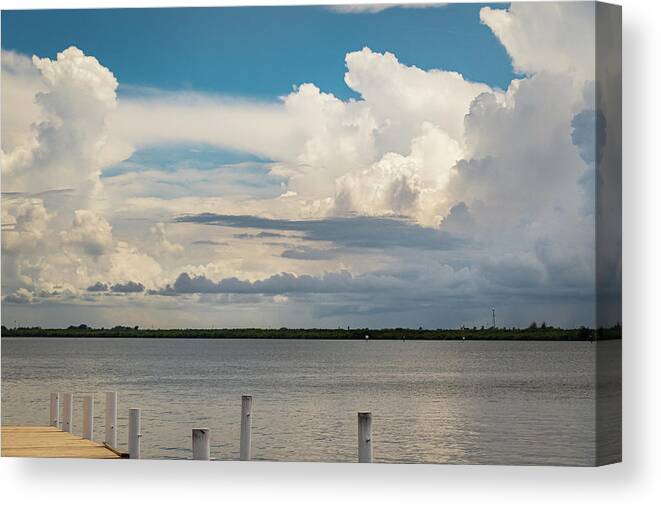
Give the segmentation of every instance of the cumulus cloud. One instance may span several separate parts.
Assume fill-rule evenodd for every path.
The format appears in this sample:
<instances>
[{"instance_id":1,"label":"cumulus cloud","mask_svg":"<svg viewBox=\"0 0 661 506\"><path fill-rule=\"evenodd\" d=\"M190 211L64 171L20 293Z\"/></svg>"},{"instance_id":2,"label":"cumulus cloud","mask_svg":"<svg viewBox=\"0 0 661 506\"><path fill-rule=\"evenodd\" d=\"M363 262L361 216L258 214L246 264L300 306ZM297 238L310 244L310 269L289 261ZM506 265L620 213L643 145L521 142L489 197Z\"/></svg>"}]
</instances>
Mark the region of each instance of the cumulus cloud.
<instances>
[{"instance_id":1,"label":"cumulus cloud","mask_svg":"<svg viewBox=\"0 0 661 506\"><path fill-rule=\"evenodd\" d=\"M463 119L472 100L481 93L491 91L487 85L467 81L457 72L434 69L426 71L414 66L407 66L399 62L394 54L387 52L382 54L374 52L367 47L361 50L347 54L346 59L347 71L345 75L346 84L361 95L365 102L369 104L376 120L381 127L379 133L381 137L386 139L389 146L395 147L399 151L406 150L411 139L418 136L424 123L429 122L436 125L454 139L458 141L462 139ZM396 137L402 137L403 144L398 143Z\"/></svg>"},{"instance_id":2,"label":"cumulus cloud","mask_svg":"<svg viewBox=\"0 0 661 506\"><path fill-rule=\"evenodd\" d=\"M250 153L274 161L269 167L271 174L287 179L287 198L271 204L271 208L321 216L343 208L337 205L336 193L346 196L349 174L355 179L369 179L369 173L381 170L377 165L392 164L396 154L403 156L397 165L410 165L425 187L425 194L411 212L431 223L440 217L435 201L455 161L463 155L463 119L473 99L481 93L491 91L488 85L466 81L459 73L436 69L426 70L403 64L391 53L379 53L365 49L347 54L345 81L362 99L344 101L310 83L302 83L275 104L207 96L192 93L180 94L157 93L148 97L125 97L110 120L110 129L114 137L131 146L140 147L166 142L200 142ZM356 183L351 191L353 203L368 202L370 196L359 194L361 187L370 184L366 180L363 185ZM400 179L397 168L392 169L394 179ZM157 179L161 181L169 176L160 174ZM207 174L202 184L209 186ZM188 125L186 129L178 128L181 123ZM188 173L187 180L196 177ZM383 208L387 202L378 202Z\"/></svg>"},{"instance_id":3,"label":"cumulus cloud","mask_svg":"<svg viewBox=\"0 0 661 506\"><path fill-rule=\"evenodd\" d=\"M447 206L444 190L454 170L455 164L462 156L462 149L457 141L453 140L443 131L429 123L425 122L422 126L422 134L411 141L410 153L406 156L392 152L387 153L378 161L365 170L344 175L336 180L335 209L336 214L358 213L368 215L385 215L389 214L413 216L419 223L428 226L436 226Z\"/></svg>"},{"instance_id":4,"label":"cumulus cloud","mask_svg":"<svg viewBox=\"0 0 661 506\"><path fill-rule=\"evenodd\" d=\"M189 92L161 92L116 97L117 82L110 69L77 48L68 48L53 60L2 51L2 186L3 254L3 300L16 305L48 297L65 298L108 292L114 301L131 292L133 300L154 298L193 311L183 300L195 298L196 304L276 304L278 314L306 306L316 318L387 316L390 311L428 311L429 321L437 321L443 308L452 308L451 318L475 319L473 311L499 300L581 305L566 308L566 320L588 325L594 313L589 296L594 293L594 201L606 202L614 186L600 183L596 171L622 157L618 134L609 130L622 116L611 103L618 93L617 75L594 83L594 6L588 3L513 4L505 9L483 7L479 18L503 44L520 76L505 91L469 81L456 72L410 66L393 54L365 48L346 54L345 83L359 96L345 101L309 82L297 83L290 93L273 102ZM258 156L259 162L231 168L250 193L228 182L227 167L126 167L98 178L101 169L144 148L182 143L207 145ZM611 272L618 272L617 253L606 262ZM217 246L185 249L182 244ZM608 229L601 236L618 240Z\"/></svg>"},{"instance_id":5,"label":"cumulus cloud","mask_svg":"<svg viewBox=\"0 0 661 506\"><path fill-rule=\"evenodd\" d=\"M81 249L89 255L94 256L102 255L111 249L113 242L111 225L101 216L92 211L81 209L76 211L72 226L68 231L61 232L64 244L73 246Z\"/></svg>"},{"instance_id":6,"label":"cumulus cloud","mask_svg":"<svg viewBox=\"0 0 661 506\"><path fill-rule=\"evenodd\" d=\"M2 300L3 302L11 304L28 304L32 303L34 298L32 292L24 288L20 288L15 292L5 296Z\"/></svg>"},{"instance_id":7,"label":"cumulus cloud","mask_svg":"<svg viewBox=\"0 0 661 506\"><path fill-rule=\"evenodd\" d=\"M43 246L42 242L48 230L48 225L52 218L52 214L47 211L42 200L33 198L18 198L14 199L3 197L2 214L2 252L27 253Z\"/></svg>"},{"instance_id":8,"label":"cumulus cloud","mask_svg":"<svg viewBox=\"0 0 661 506\"><path fill-rule=\"evenodd\" d=\"M102 282L97 282L90 286L86 290L87 292L100 293L108 292L119 293L140 293L145 291L145 287L142 283L131 281L123 283L118 283L110 285Z\"/></svg>"},{"instance_id":9,"label":"cumulus cloud","mask_svg":"<svg viewBox=\"0 0 661 506\"><path fill-rule=\"evenodd\" d=\"M88 293L89 292L106 292L109 290L109 286L105 283L99 282L97 282L87 288Z\"/></svg>"},{"instance_id":10,"label":"cumulus cloud","mask_svg":"<svg viewBox=\"0 0 661 506\"><path fill-rule=\"evenodd\" d=\"M2 128L1 151L0 155L3 167L9 161L8 154L12 155L13 163L18 163L23 159L29 159L34 140L31 125L39 120L41 112L35 101L35 96L46 89L40 79L38 71L27 56L15 52L2 49L1 56L1 82Z\"/></svg>"},{"instance_id":11,"label":"cumulus cloud","mask_svg":"<svg viewBox=\"0 0 661 506\"><path fill-rule=\"evenodd\" d=\"M571 133L571 119L581 104L583 98L575 93L567 77L540 74L512 84L504 101L494 94L483 94L474 101L466 118L466 140L468 156L457 164L456 176L450 179L447 190L455 199L466 203L474 215L480 214L483 222L492 226L510 226L531 215L534 220L545 219L544 213L553 211L556 206L568 213L575 211L580 194L577 180L587 167L572 142ZM564 224L576 221L568 217ZM512 192L519 187L514 199Z\"/></svg>"},{"instance_id":12,"label":"cumulus cloud","mask_svg":"<svg viewBox=\"0 0 661 506\"><path fill-rule=\"evenodd\" d=\"M125 283L118 283L111 286L110 291L118 293L137 293L142 292L146 289L142 283L138 283L133 281L129 281Z\"/></svg>"},{"instance_id":13,"label":"cumulus cloud","mask_svg":"<svg viewBox=\"0 0 661 506\"><path fill-rule=\"evenodd\" d=\"M103 260L105 279L116 282L121 282L126 279L137 280L146 286L155 286L159 279L163 270L159 262L149 255L137 248L124 241L118 241L112 251Z\"/></svg>"},{"instance_id":14,"label":"cumulus cloud","mask_svg":"<svg viewBox=\"0 0 661 506\"><path fill-rule=\"evenodd\" d=\"M440 228L452 233L463 234L472 233L475 229L475 220L471 214L466 204L462 201L454 205L440 223Z\"/></svg>"},{"instance_id":15,"label":"cumulus cloud","mask_svg":"<svg viewBox=\"0 0 661 506\"><path fill-rule=\"evenodd\" d=\"M86 195L95 190L100 169L103 163L103 150L106 139L106 121L109 114L116 106L116 94L117 82L113 74L93 57L85 55L79 48L71 47L57 54L56 60L34 56L32 60L33 70L23 60L21 64L22 75L38 76L38 86L44 88L34 98L39 110L39 117L31 126L31 136L23 139L23 143L15 143L7 153L3 145L2 162L3 186L5 190L35 192L53 189L64 185L71 186Z\"/></svg>"},{"instance_id":16,"label":"cumulus cloud","mask_svg":"<svg viewBox=\"0 0 661 506\"><path fill-rule=\"evenodd\" d=\"M184 250L183 246L169 240L166 234L166 225L163 223L157 223L149 229L150 230L155 240L155 244L158 254L165 255L173 255L178 256L182 254Z\"/></svg>"},{"instance_id":17,"label":"cumulus cloud","mask_svg":"<svg viewBox=\"0 0 661 506\"><path fill-rule=\"evenodd\" d=\"M348 214L356 211L365 214L381 215L391 213L399 215L411 213L418 203L418 197L421 190L421 184L416 170L406 158L396 153L389 153L370 168L357 174L348 174L338 179L339 188L335 199L336 211L340 214Z\"/></svg>"},{"instance_id":18,"label":"cumulus cloud","mask_svg":"<svg viewBox=\"0 0 661 506\"><path fill-rule=\"evenodd\" d=\"M458 233L478 234L489 243L491 255L504 255L508 262L495 265L519 284L526 278L532 288L543 278L553 285L567 278L556 267L557 258L542 254L537 245L551 243L571 265L571 276L582 283L582 291L594 291L593 281L595 248L594 239L594 219L586 210L594 207L594 197L585 193L583 182L592 170L583 158L572 137L572 118L585 107L583 93L572 84L572 78L565 74L543 72L513 83L503 97L493 94L483 94L475 99L466 118L466 158L459 161L446 189L449 198L458 203L443 221L443 228ZM520 277L511 266L519 262ZM493 272L487 264L485 272ZM537 251L531 259L530 251Z\"/></svg>"},{"instance_id":19,"label":"cumulus cloud","mask_svg":"<svg viewBox=\"0 0 661 506\"><path fill-rule=\"evenodd\" d=\"M114 239L112 226L103 212L99 174L105 165L124 156L123 152L111 153L112 142L108 141L107 120L117 106L116 89L118 84L112 72L77 48L71 47L57 54L56 59L23 56L3 50L2 176L3 196L2 202L3 238L3 289L27 290L36 297L75 297L97 277L112 282L134 279L153 283L161 269L156 262L135 247ZM176 252L178 247L157 231L156 246ZM23 110L14 110L13 98Z\"/></svg>"},{"instance_id":20,"label":"cumulus cloud","mask_svg":"<svg viewBox=\"0 0 661 506\"><path fill-rule=\"evenodd\" d=\"M215 282L202 275L192 276L185 272L180 274L173 284L167 286L158 293L167 295L176 294L205 293L230 293L245 294L280 295L303 293L316 293L320 294L339 293L358 293L362 294L400 289L411 289L410 280L398 276L394 273L372 272L354 276L349 271L326 272L320 276L300 275L289 273L276 274L265 279L253 281L247 281L236 278L226 278ZM436 285L435 290L439 290L462 283L465 279L462 272L457 273L453 271L446 278L444 283Z\"/></svg>"},{"instance_id":21,"label":"cumulus cloud","mask_svg":"<svg viewBox=\"0 0 661 506\"><path fill-rule=\"evenodd\" d=\"M563 74L576 73L583 80L594 79L595 63L595 4L588 2L543 2L539 4L528 2L513 2L508 9L494 9L486 6L480 10L480 18L494 33L504 45L512 59L514 69L526 75L546 71Z\"/></svg>"}]
</instances>

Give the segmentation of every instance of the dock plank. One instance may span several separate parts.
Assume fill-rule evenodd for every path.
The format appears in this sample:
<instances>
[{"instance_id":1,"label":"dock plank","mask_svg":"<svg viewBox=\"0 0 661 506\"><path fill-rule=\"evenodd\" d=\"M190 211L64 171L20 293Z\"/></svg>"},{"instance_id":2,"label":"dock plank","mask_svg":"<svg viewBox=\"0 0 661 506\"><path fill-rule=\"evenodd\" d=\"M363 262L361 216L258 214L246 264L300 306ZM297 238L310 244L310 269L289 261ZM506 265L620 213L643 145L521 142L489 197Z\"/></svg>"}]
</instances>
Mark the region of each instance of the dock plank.
<instances>
[{"instance_id":1,"label":"dock plank","mask_svg":"<svg viewBox=\"0 0 661 506\"><path fill-rule=\"evenodd\" d=\"M94 441L84 439L54 427L38 426L33 427L21 426L2 426L0 430L1 452L2 457L28 457L116 459L122 457L102 444Z\"/></svg>"}]
</instances>

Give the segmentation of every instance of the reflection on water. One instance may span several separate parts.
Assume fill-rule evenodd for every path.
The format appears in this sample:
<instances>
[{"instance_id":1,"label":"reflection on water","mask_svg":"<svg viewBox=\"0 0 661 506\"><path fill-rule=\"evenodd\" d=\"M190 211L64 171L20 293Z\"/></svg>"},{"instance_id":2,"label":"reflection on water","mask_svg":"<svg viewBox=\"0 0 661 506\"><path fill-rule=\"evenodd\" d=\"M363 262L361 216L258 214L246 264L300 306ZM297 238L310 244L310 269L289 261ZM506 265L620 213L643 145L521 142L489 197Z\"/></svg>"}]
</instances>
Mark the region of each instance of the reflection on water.
<instances>
[{"instance_id":1,"label":"reflection on water","mask_svg":"<svg viewBox=\"0 0 661 506\"><path fill-rule=\"evenodd\" d=\"M82 426L82 393L95 392L95 440L103 437L103 391L116 390L119 394L119 447L126 449L128 407L142 408L142 451L144 458L190 458L191 427L207 427L211 429L212 459L238 459L241 394L253 395L253 455L255 459L309 461L355 461L357 456L357 411L373 412L374 461L408 462L592 465L595 451L595 345L590 342L480 342L240 340L28 339L2 338L2 424L47 424L50 391L75 391L74 432L80 433Z\"/></svg>"}]
</instances>

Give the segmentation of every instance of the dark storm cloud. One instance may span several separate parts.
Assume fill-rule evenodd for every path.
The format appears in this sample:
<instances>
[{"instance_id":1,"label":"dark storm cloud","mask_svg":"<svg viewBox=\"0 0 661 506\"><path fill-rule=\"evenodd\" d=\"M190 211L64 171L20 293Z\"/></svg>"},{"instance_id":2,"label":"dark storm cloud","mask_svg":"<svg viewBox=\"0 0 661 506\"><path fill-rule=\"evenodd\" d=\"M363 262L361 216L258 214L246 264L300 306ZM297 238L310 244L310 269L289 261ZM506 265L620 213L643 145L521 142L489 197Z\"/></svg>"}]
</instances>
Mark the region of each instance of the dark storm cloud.
<instances>
[{"instance_id":1,"label":"dark storm cloud","mask_svg":"<svg viewBox=\"0 0 661 506\"><path fill-rule=\"evenodd\" d=\"M109 290L109 288L107 284L100 282L96 282L96 283L88 287L87 290L89 292L105 292Z\"/></svg>"},{"instance_id":2,"label":"dark storm cloud","mask_svg":"<svg viewBox=\"0 0 661 506\"><path fill-rule=\"evenodd\" d=\"M185 272L180 274L174 283L157 292L149 293L167 295L201 293L228 293L273 295L299 293L367 293L395 289L404 287L405 283L396 277L385 275L366 274L355 276L346 271L325 273L321 276L301 275L286 273L276 274L265 279L252 282L234 278L227 278L215 282L203 276L192 276Z\"/></svg>"},{"instance_id":3,"label":"dark storm cloud","mask_svg":"<svg viewBox=\"0 0 661 506\"><path fill-rule=\"evenodd\" d=\"M574 145L578 148L580 156L587 164L592 165L599 163L602 157L606 139L606 120L602 111L589 110L587 109L576 114L573 118L571 123L572 129L571 138Z\"/></svg>"},{"instance_id":4,"label":"dark storm cloud","mask_svg":"<svg viewBox=\"0 0 661 506\"><path fill-rule=\"evenodd\" d=\"M441 266L433 269L420 269L380 270L357 274L353 274L345 270L330 272L319 275L280 273L255 281L242 280L234 277L214 281L203 275L194 275L183 271L173 283L167 285L162 289L149 291L149 295L161 295L172 296L190 294L256 294L268 296L283 295L309 302L328 300L328 296L339 296L341 304L350 304L348 296L361 298L371 305L379 300L379 305L397 308L405 302L421 306L437 303L439 299L448 296L455 298L461 297L474 290L475 285L472 273L466 269L455 270L449 266Z\"/></svg>"},{"instance_id":5,"label":"dark storm cloud","mask_svg":"<svg viewBox=\"0 0 661 506\"><path fill-rule=\"evenodd\" d=\"M128 281L127 283L118 283L113 285L109 285L101 282L97 282L87 288L87 292L108 292L108 291L116 293L137 293L145 291L145 286L140 283L132 281Z\"/></svg>"},{"instance_id":6,"label":"dark storm cloud","mask_svg":"<svg viewBox=\"0 0 661 506\"><path fill-rule=\"evenodd\" d=\"M5 296L2 300L3 303L16 304L28 304L32 302L31 298L25 294L18 292Z\"/></svg>"},{"instance_id":7,"label":"dark storm cloud","mask_svg":"<svg viewBox=\"0 0 661 506\"><path fill-rule=\"evenodd\" d=\"M447 216L443 218L440 226L442 229L452 233L465 233L475 229L475 220L468 207L464 202L460 202L453 206Z\"/></svg>"},{"instance_id":8,"label":"dark storm cloud","mask_svg":"<svg viewBox=\"0 0 661 506\"><path fill-rule=\"evenodd\" d=\"M111 292L122 293L135 293L142 292L146 289L143 284L131 281L122 284L120 283L116 284L111 287Z\"/></svg>"},{"instance_id":9,"label":"dark storm cloud","mask_svg":"<svg viewBox=\"0 0 661 506\"><path fill-rule=\"evenodd\" d=\"M517 257L509 255L503 258L485 260L480 267L480 270L485 279L489 281L495 286L506 288L532 288L540 286L544 279L544 269L542 265L533 258L527 257Z\"/></svg>"},{"instance_id":10,"label":"dark storm cloud","mask_svg":"<svg viewBox=\"0 0 661 506\"><path fill-rule=\"evenodd\" d=\"M602 161L606 139L606 119L602 112L589 109L580 112L574 116L571 123L572 129L571 137L573 143L577 148L582 159L586 162L587 168L578 178L578 182L584 192L586 199L584 209L588 214L592 214L594 210L595 194L597 179L597 165Z\"/></svg>"},{"instance_id":11,"label":"dark storm cloud","mask_svg":"<svg viewBox=\"0 0 661 506\"><path fill-rule=\"evenodd\" d=\"M195 223L226 227L299 232L303 234L303 239L314 241L329 241L345 247L366 248L406 247L435 250L445 250L454 249L466 241L447 232L424 227L402 218L365 217L364 216L331 218L311 220L293 220L264 218L250 215L223 215L205 213L201 214L178 216L175 221L181 223Z\"/></svg>"}]
</instances>

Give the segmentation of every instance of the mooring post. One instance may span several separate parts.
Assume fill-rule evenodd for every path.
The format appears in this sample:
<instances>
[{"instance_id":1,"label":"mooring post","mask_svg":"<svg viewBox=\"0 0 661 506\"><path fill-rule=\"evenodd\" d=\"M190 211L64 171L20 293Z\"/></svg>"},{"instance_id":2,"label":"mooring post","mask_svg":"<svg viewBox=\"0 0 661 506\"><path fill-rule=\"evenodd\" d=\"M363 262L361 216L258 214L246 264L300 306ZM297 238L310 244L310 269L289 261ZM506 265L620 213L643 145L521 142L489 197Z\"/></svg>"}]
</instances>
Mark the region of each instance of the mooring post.
<instances>
[{"instance_id":1,"label":"mooring post","mask_svg":"<svg viewBox=\"0 0 661 506\"><path fill-rule=\"evenodd\" d=\"M73 416L73 393L63 393L63 402L62 425L62 430L66 432L73 432L72 422Z\"/></svg>"},{"instance_id":2,"label":"mooring post","mask_svg":"<svg viewBox=\"0 0 661 506\"><path fill-rule=\"evenodd\" d=\"M372 417L370 412L358 412L358 461L361 463L371 463L373 458L372 451Z\"/></svg>"},{"instance_id":3,"label":"mooring post","mask_svg":"<svg viewBox=\"0 0 661 506\"><path fill-rule=\"evenodd\" d=\"M117 433L116 429L117 421L117 392L105 392L105 444L114 449L117 449Z\"/></svg>"},{"instance_id":4,"label":"mooring post","mask_svg":"<svg viewBox=\"0 0 661 506\"><path fill-rule=\"evenodd\" d=\"M140 439L141 435L140 430L140 408L131 408L129 411L129 459L140 459Z\"/></svg>"},{"instance_id":5,"label":"mooring post","mask_svg":"<svg viewBox=\"0 0 661 506\"><path fill-rule=\"evenodd\" d=\"M242 398L241 423L240 444L240 460L245 461L251 460L251 430L252 396L247 395L243 395Z\"/></svg>"},{"instance_id":6,"label":"mooring post","mask_svg":"<svg viewBox=\"0 0 661 506\"><path fill-rule=\"evenodd\" d=\"M94 400L93 395L87 395L83 397L83 433L82 435L83 439L93 440L93 428L94 406Z\"/></svg>"},{"instance_id":7,"label":"mooring post","mask_svg":"<svg viewBox=\"0 0 661 506\"><path fill-rule=\"evenodd\" d=\"M49 425L58 428L59 426L59 393L50 393L50 420Z\"/></svg>"},{"instance_id":8,"label":"mooring post","mask_svg":"<svg viewBox=\"0 0 661 506\"><path fill-rule=\"evenodd\" d=\"M192 448L193 460L210 460L210 445L209 428L192 428Z\"/></svg>"}]
</instances>

